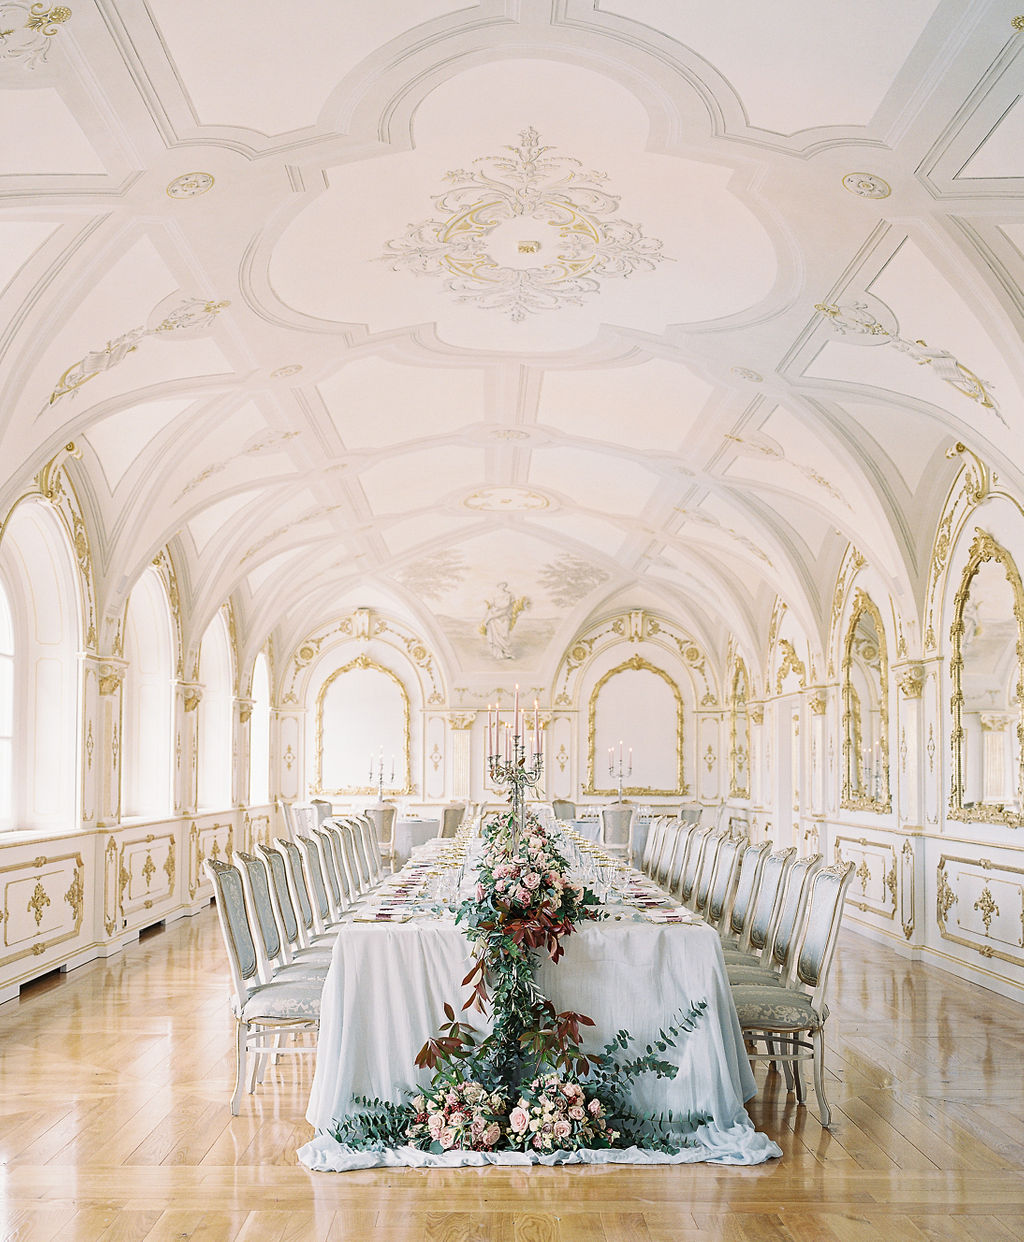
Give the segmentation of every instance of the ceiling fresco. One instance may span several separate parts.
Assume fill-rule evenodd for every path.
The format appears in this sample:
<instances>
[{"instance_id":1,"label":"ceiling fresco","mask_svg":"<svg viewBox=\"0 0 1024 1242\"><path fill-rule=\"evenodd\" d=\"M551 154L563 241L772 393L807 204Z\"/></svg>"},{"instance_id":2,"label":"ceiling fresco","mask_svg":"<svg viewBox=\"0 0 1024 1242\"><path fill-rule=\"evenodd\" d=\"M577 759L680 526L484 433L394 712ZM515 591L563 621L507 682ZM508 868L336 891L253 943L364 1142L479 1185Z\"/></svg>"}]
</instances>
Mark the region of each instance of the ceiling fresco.
<instances>
[{"instance_id":1,"label":"ceiling fresco","mask_svg":"<svg viewBox=\"0 0 1024 1242\"><path fill-rule=\"evenodd\" d=\"M779 596L809 633L826 634L834 581L851 542L913 612L923 597L936 515L958 464L946 451L962 441L1018 488L1024 486L1024 113L1017 101L1024 60L1024 16L1006 0L735 3L715 8L689 0L396 0L388 5L311 0L299 22L264 0L237 11L192 0L87 0L60 7L0 1L0 509L68 442L81 453L71 466L89 522L100 612L116 614L141 571L167 546L178 567L185 626L198 634L227 597L250 647L272 635L279 650L357 606L393 609L435 645L460 685L494 684L507 669L540 684L575 633L629 599L652 600L721 657L730 635L756 651Z\"/></svg>"}]
</instances>

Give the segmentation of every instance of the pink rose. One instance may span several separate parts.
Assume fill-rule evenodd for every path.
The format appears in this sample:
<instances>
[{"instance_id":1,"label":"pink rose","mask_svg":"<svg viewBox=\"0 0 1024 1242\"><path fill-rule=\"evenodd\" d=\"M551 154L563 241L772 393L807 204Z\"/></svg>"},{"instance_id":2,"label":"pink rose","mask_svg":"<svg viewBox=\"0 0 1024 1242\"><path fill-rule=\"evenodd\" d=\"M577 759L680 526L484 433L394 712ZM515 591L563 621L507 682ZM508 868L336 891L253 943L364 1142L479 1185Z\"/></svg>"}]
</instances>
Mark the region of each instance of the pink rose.
<instances>
[{"instance_id":1,"label":"pink rose","mask_svg":"<svg viewBox=\"0 0 1024 1242\"><path fill-rule=\"evenodd\" d=\"M533 892L540 886L541 880L540 875L535 872L529 872L523 880L523 884Z\"/></svg>"},{"instance_id":2,"label":"pink rose","mask_svg":"<svg viewBox=\"0 0 1024 1242\"><path fill-rule=\"evenodd\" d=\"M519 1134L524 1132L528 1128L529 1122L529 1118L527 1113L522 1107L516 1106L511 1112L509 1116L509 1121L510 1129L515 1133Z\"/></svg>"},{"instance_id":3,"label":"pink rose","mask_svg":"<svg viewBox=\"0 0 1024 1242\"><path fill-rule=\"evenodd\" d=\"M488 1147L493 1147L498 1143L501 1134L500 1127L495 1121L487 1129L483 1136L483 1142Z\"/></svg>"},{"instance_id":4,"label":"pink rose","mask_svg":"<svg viewBox=\"0 0 1024 1242\"><path fill-rule=\"evenodd\" d=\"M567 1138L571 1133L571 1126L569 1122L562 1118L560 1118L554 1122L554 1134L556 1138Z\"/></svg>"},{"instance_id":5,"label":"pink rose","mask_svg":"<svg viewBox=\"0 0 1024 1242\"><path fill-rule=\"evenodd\" d=\"M443 1115L438 1112L430 1115L427 1123L428 1131L432 1138L436 1140L444 1127L444 1122Z\"/></svg>"},{"instance_id":6,"label":"pink rose","mask_svg":"<svg viewBox=\"0 0 1024 1242\"><path fill-rule=\"evenodd\" d=\"M584 1121L586 1116L584 1109L577 1105L576 1105L569 1108L569 1117L575 1121Z\"/></svg>"},{"instance_id":7,"label":"pink rose","mask_svg":"<svg viewBox=\"0 0 1024 1242\"><path fill-rule=\"evenodd\" d=\"M590 1101L587 1107L587 1110L591 1116L596 1117L600 1116L603 1110L600 1101L595 1098Z\"/></svg>"},{"instance_id":8,"label":"pink rose","mask_svg":"<svg viewBox=\"0 0 1024 1242\"><path fill-rule=\"evenodd\" d=\"M529 890L519 885L512 895L514 900L521 905L529 905L531 898L531 894Z\"/></svg>"},{"instance_id":9,"label":"pink rose","mask_svg":"<svg viewBox=\"0 0 1024 1242\"><path fill-rule=\"evenodd\" d=\"M443 1149L448 1150L456 1146L458 1141L456 1133L454 1129L450 1127L444 1127L441 1131L437 1139L440 1145Z\"/></svg>"}]
</instances>

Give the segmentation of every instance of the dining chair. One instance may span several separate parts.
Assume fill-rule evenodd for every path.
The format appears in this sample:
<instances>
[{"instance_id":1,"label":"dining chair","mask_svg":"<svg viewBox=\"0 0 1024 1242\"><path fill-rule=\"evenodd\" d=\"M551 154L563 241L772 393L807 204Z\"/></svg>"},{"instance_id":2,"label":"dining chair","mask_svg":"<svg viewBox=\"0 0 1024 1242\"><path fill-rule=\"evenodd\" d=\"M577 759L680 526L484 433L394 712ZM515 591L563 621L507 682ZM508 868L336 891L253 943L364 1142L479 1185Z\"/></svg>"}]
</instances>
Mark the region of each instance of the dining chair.
<instances>
[{"instance_id":1,"label":"dining chair","mask_svg":"<svg viewBox=\"0 0 1024 1242\"><path fill-rule=\"evenodd\" d=\"M684 830L681 824L674 820L670 820L664 832L658 857L654 870L653 879L663 888L667 887L668 877L674 861L681 847L685 850L685 841Z\"/></svg>"},{"instance_id":2,"label":"dining chair","mask_svg":"<svg viewBox=\"0 0 1024 1242\"><path fill-rule=\"evenodd\" d=\"M576 807L574 802L564 799L552 799L552 811L555 819L563 821L573 821L576 817Z\"/></svg>"},{"instance_id":3,"label":"dining chair","mask_svg":"<svg viewBox=\"0 0 1024 1242\"><path fill-rule=\"evenodd\" d=\"M312 945L306 943L291 891L288 874L289 869L281 850L259 842L255 848L257 854L266 864L273 901L289 962L300 961L330 963L333 945L323 943Z\"/></svg>"},{"instance_id":4,"label":"dining chair","mask_svg":"<svg viewBox=\"0 0 1024 1242\"><path fill-rule=\"evenodd\" d=\"M443 838L454 838L462 821L465 811L464 805L448 806L443 809L440 830L438 835Z\"/></svg>"},{"instance_id":5,"label":"dining chair","mask_svg":"<svg viewBox=\"0 0 1024 1242\"><path fill-rule=\"evenodd\" d=\"M652 860L658 857L670 817L662 815L654 818L651 823L638 868L653 879L653 865Z\"/></svg>"},{"instance_id":6,"label":"dining chair","mask_svg":"<svg viewBox=\"0 0 1024 1242\"><path fill-rule=\"evenodd\" d=\"M692 904L702 857L713 832L712 827L697 827L691 837L690 844L680 878L679 887L679 901L690 908Z\"/></svg>"},{"instance_id":7,"label":"dining chair","mask_svg":"<svg viewBox=\"0 0 1024 1242\"><path fill-rule=\"evenodd\" d=\"M600 809L601 829L600 844L606 852L626 859L631 855L636 808L623 802Z\"/></svg>"},{"instance_id":8,"label":"dining chair","mask_svg":"<svg viewBox=\"0 0 1024 1242\"><path fill-rule=\"evenodd\" d=\"M242 877L237 867L207 857L202 865L213 886L219 923L227 954L232 988L231 1007L236 1023L236 1075L230 1106L232 1115L239 1115L243 1088L247 1080L249 1094L254 1092L261 1064L271 1055L313 1053L319 1025L322 984L317 981L272 981L266 984L260 980L256 948L246 913ZM312 1044L281 1044L282 1036L315 1036Z\"/></svg>"},{"instance_id":9,"label":"dining chair","mask_svg":"<svg viewBox=\"0 0 1024 1242\"><path fill-rule=\"evenodd\" d=\"M287 946L278 924L270 889L266 866L262 859L241 851L236 851L232 857L241 874L246 907L257 953L260 979L264 984L275 979L297 981L324 980L329 964L329 958L291 961Z\"/></svg>"},{"instance_id":10,"label":"dining chair","mask_svg":"<svg viewBox=\"0 0 1024 1242\"><path fill-rule=\"evenodd\" d=\"M350 827L337 817L324 822L320 830L328 834L332 845L338 875L344 894L346 909L359 899L358 878L354 862L350 857L350 849L349 845Z\"/></svg>"},{"instance_id":11,"label":"dining chair","mask_svg":"<svg viewBox=\"0 0 1024 1242\"><path fill-rule=\"evenodd\" d=\"M336 936L318 924L311 892L311 885L303 864L303 856L297 844L281 839L275 839L274 845L284 857L290 890L294 901L294 906L299 918L299 933L304 947L323 946L332 946Z\"/></svg>"},{"instance_id":12,"label":"dining chair","mask_svg":"<svg viewBox=\"0 0 1024 1242\"><path fill-rule=\"evenodd\" d=\"M393 870L396 856L395 843L395 830L398 808L391 804L378 804L365 809L363 813L373 826L381 855L391 870Z\"/></svg>"},{"instance_id":13,"label":"dining chair","mask_svg":"<svg viewBox=\"0 0 1024 1242\"><path fill-rule=\"evenodd\" d=\"M324 874L319 842L314 837L299 834L295 843L287 843L288 847L297 849L301 856L301 865L306 876L312 907L314 932L321 935L337 928L341 920L332 907Z\"/></svg>"},{"instance_id":14,"label":"dining chair","mask_svg":"<svg viewBox=\"0 0 1024 1242\"><path fill-rule=\"evenodd\" d=\"M328 800L315 798L310 800L310 803L317 815L316 823L311 827L317 827L326 819L333 815L333 806Z\"/></svg>"},{"instance_id":15,"label":"dining chair","mask_svg":"<svg viewBox=\"0 0 1024 1242\"><path fill-rule=\"evenodd\" d=\"M810 1059L821 1124L826 1130L831 1124L831 1111L824 1092L824 1027L829 1011L824 999L836 946L846 893L855 871L851 861L820 868L812 878L803 925L786 980L779 987L758 983L732 986L732 996L751 1060L779 1061L792 1069L798 1104L805 1103L800 1065ZM760 1042L765 1043L765 1052L756 1050Z\"/></svg>"},{"instance_id":16,"label":"dining chair","mask_svg":"<svg viewBox=\"0 0 1024 1242\"><path fill-rule=\"evenodd\" d=\"M314 830L312 835L319 848L322 871L327 882L328 894L330 900L332 915L335 921L340 921L349 905L339 873L332 840L326 827L330 821L326 820Z\"/></svg>"},{"instance_id":17,"label":"dining chair","mask_svg":"<svg viewBox=\"0 0 1024 1242\"><path fill-rule=\"evenodd\" d=\"M730 983L750 983L777 982L785 976L800 928L810 880L821 867L823 856L819 853L793 862L788 871L785 889L773 930L760 957L753 963L736 963L726 960L726 969Z\"/></svg>"},{"instance_id":18,"label":"dining chair","mask_svg":"<svg viewBox=\"0 0 1024 1242\"><path fill-rule=\"evenodd\" d=\"M691 909L703 916L706 906L712 878L719 853L724 842L730 839L727 832L715 832L706 839L699 866L697 879L692 896Z\"/></svg>"},{"instance_id":19,"label":"dining chair","mask_svg":"<svg viewBox=\"0 0 1024 1242\"><path fill-rule=\"evenodd\" d=\"M356 830L361 844L363 857L366 867L369 887L374 887L383 879L385 872L382 856L379 846L379 840L372 821L364 813L352 815L351 819Z\"/></svg>"},{"instance_id":20,"label":"dining chair","mask_svg":"<svg viewBox=\"0 0 1024 1242\"><path fill-rule=\"evenodd\" d=\"M667 892L678 898L678 891L687 857L696 833L693 825L679 824L679 832L672 858L668 867L665 880L663 886Z\"/></svg>"}]
</instances>

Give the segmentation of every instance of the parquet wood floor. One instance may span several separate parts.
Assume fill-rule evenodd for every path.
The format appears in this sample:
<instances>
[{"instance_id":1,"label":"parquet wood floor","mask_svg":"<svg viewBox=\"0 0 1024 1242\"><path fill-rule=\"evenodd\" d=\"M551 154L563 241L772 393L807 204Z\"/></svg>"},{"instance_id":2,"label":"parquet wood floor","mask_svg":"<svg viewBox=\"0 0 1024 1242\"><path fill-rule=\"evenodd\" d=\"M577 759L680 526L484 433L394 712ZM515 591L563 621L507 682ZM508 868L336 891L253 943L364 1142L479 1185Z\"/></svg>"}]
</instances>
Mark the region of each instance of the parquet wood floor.
<instances>
[{"instance_id":1,"label":"parquet wood floor","mask_svg":"<svg viewBox=\"0 0 1024 1242\"><path fill-rule=\"evenodd\" d=\"M821 1130L814 1106L798 1107L778 1076L758 1069L759 1095L749 1106L754 1122L782 1145L785 1158L757 1168L710 1167L427 1171L399 1170L313 1175L296 1164L295 1150L311 1133L303 1117L312 1068L306 1057L283 1061L234 1120L227 1106L234 1072L223 953L212 909L144 937L118 957L37 982L0 1009L0 1239L22 1242L477 1242L864 1242L935 1239L982 1242L1024 1239L1024 1008L937 971L910 964L858 936L844 933L834 980L828 1082L836 1129Z\"/></svg>"}]
</instances>

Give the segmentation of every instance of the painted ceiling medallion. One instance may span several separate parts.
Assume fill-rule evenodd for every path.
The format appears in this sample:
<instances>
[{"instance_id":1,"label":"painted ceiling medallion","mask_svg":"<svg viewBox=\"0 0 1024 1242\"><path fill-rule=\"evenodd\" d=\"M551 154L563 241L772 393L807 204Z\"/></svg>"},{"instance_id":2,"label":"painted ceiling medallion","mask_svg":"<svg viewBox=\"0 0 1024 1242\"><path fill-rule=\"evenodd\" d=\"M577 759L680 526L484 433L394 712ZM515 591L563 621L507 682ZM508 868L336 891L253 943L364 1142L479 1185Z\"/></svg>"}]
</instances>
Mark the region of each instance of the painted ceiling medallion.
<instances>
[{"instance_id":1,"label":"painted ceiling medallion","mask_svg":"<svg viewBox=\"0 0 1024 1242\"><path fill-rule=\"evenodd\" d=\"M464 498L463 505L469 509L479 511L514 511L543 510L551 508L552 504L549 498L537 492L524 488L512 486L502 487L497 486L478 489Z\"/></svg>"},{"instance_id":2,"label":"painted ceiling medallion","mask_svg":"<svg viewBox=\"0 0 1024 1242\"><path fill-rule=\"evenodd\" d=\"M735 366L731 368L731 372L741 378L750 382L755 383L763 382L763 376L759 373L752 369L740 366Z\"/></svg>"},{"instance_id":3,"label":"painted ceiling medallion","mask_svg":"<svg viewBox=\"0 0 1024 1242\"><path fill-rule=\"evenodd\" d=\"M273 379L277 379L286 378L301 372L304 367L300 364L289 364L280 367L272 371L269 376Z\"/></svg>"},{"instance_id":4,"label":"painted ceiling medallion","mask_svg":"<svg viewBox=\"0 0 1024 1242\"><path fill-rule=\"evenodd\" d=\"M453 188L434 198L436 216L409 226L405 237L388 242L382 259L392 261L393 270L438 278L457 301L501 312L517 323L531 314L582 304L584 297L600 292L601 280L631 276L636 270L653 270L664 258L661 242L645 236L641 227L618 216L619 198L601 188L607 174L585 170L574 157L547 155L556 148L540 145L538 132L531 128L520 132L520 145L503 148L510 153L475 158L472 169L456 169L445 174ZM535 255L547 260L538 265L530 263Z\"/></svg>"},{"instance_id":5,"label":"painted ceiling medallion","mask_svg":"<svg viewBox=\"0 0 1024 1242\"><path fill-rule=\"evenodd\" d=\"M30 5L19 0L10 0L0 4L0 59L23 60L26 68L33 68L46 60L52 38L57 34L60 26L72 17L71 9L65 6L55 6L48 8L43 3L34 3Z\"/></svg>"},{"instance_id":6,"label":"painted ceiling medallion","mask_svg":"<svg viewBox=\"0 0 1024 1242\"><path fill-rule=\"evenodd\" d=\"M871 199L883 199L889 196L891 192L891 187L884 179L874 174L858 172L846 174L843 179L843 186L850 192L861 197Z\"/></svg>"},{"instance_id":7,"label":"painted ceiling medallion","mask_svg":"<svg viewBox=\"0 0 1024 1242\"><path fill-rule=\"evenodd\" d=\"M192 172L181 175L170 182L166 188L167 195L174 199L185 199L197 197L209 191L213 187L215 180L211 174L203 172Z\"/></svg>"}]
</instances>

